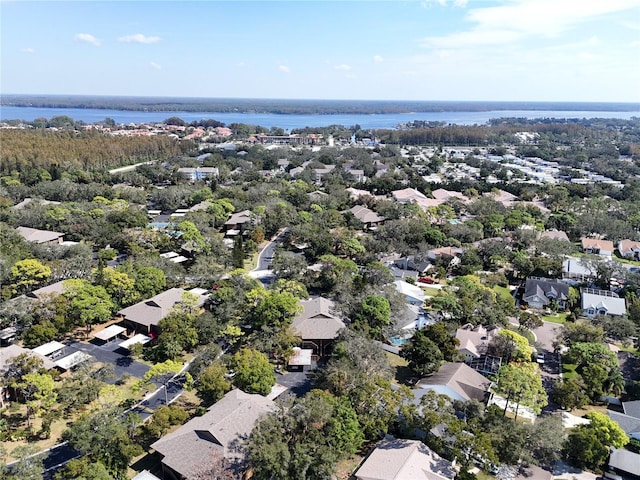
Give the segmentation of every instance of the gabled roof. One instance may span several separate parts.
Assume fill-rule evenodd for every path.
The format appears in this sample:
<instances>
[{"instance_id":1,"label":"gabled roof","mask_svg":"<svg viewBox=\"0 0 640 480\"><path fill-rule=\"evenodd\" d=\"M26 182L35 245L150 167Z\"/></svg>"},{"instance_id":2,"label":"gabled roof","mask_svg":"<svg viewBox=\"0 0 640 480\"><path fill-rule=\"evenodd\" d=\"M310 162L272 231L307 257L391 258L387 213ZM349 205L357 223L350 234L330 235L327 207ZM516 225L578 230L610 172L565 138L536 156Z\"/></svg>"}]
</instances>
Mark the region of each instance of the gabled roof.
<instances>
[{"instance_id":1,"label":"gabled roof","mask_svg":"<svg viewBox=\"0 0 640 480\"><path fill-rule=\"evenodd\" d=\"M6 369L13 358L17 357L22 354L28 354L38 358L43 361L43 368L49 370L55 367L54 362L50 359L32 351L32 350L15 345L11 345L4 348L0 348L0 372Z\"/></svg>"},{"instance_id":2,"label":"gabled roof","mask_svg":"<svg viewBox=\"0 0 640 480\"><path fill-rule=\"evenodd\" d=\"M251 221L251 212L249 209L244 211L232 214L230 218L226 221L224 225L234 225L247 223Z\"/></svg>"},{"instance_id":3,"label":"gabled roof","mask_svg":"<svg viewBox=\"0 0 640 480\"><path fill-rule=\"evenodd\" d=\"M569 292L569 287L567 284L554 279L532 277L526 278L525 289L523 296L524 301L535 296L539 297L545 305L549 302L548 298L554 298L558 300L567 300Z\"/></svg>"},{"instance_id":4,"label":"gabled roof","mask_svg":"<svg viewBox=\"0 0 640 480\"><path fill-rule=\"evenodd\" d=\"M626 414L617 412L611 410L607 410L607 414L613 421L617 422L620 427L628 435L635 433L640 433L640 418Z\"/></svg>"},{"instance_id":5,"label":"gabled roof","mask_svg":"<svg viewBox=\"0 0 640 480\"><path fill-rule=\"evenodd\" d=\"M338 333L345 325L342 320L332 313L335 305L332 301L322 297L318 297L307 300L299 301L304 310L295 317L292 323L293 329L299 333L303 340L328 340L336 338Z\"/></svg>"},{"instance_id":6,"label":"gabled roof","mask_svg":"<svg viewBox=\"0 0 640 480\"><path fill-rule=\"evenodd\" d=\"M239 460L244 458L240 448L243 441L248 437L259 418L273 409L273 401L259 395L246 393L237 389L229 392L219 401L210 407L207 413L199 417L195 417L175 431L166 435L150 446L163 456L162 463L184 476L196 470L216 450L226 458L232 460Z\"/></svg>"},{"instance_id":7,"label":"gabled roof","mask_svg":"<svg viewBox=\"0 0 640 480\"><path fill-rule=\"evenodd\" d=\"M636 400L634 401L626 402L622 402L623 409L625 413L626 414L634 417L639 419L640 421L640 400Z\"/></svg>"},{"instance_id":8,"label":"gabled roof","mask_svg":"<svg viewBox=\"0 0 640 480\"><path fill-rule=\"evenodd\" d=\"M386 219L375 212L362 205L356 205L349 210L357 219L364 223L376 223L381 222Z\"/></svg>"},{"instance_id":9,"label":"gabled roof","mask_svg":"<svg viewBox=\"0 0 640 480\"><path fill-rule=\"evenodd\" d=\"M183 295L186 291L181 288L172 288L155 296L119 311L118 314L124 317L125 319L144 326L158 325L159 321L168 315L175 304L181 301ZM206 296L198 296L198 305L203 305L206 299Z\"/></svg>"},{"instance_id":10,"label":"gabled roof","mask_svg":"<svg viewBox=\"0 0 640 480\"><path fill-rule=\"evenodd\" d=\"M567 232L555 230L548 230L540 233L540 238L543 238L555 240L559 240L570 241L566 233Z\"/></svg>"},{"instance_id":11,"label":"gabled roof","mask_svg":"<svg viewBox=\"0 0 640 480\"><path fill-rule=\"evenodd\" d=\"M599 239L591 238L582 238L581 240L582 248L585 249L597 248L604 251L613 252L614 248L613 242L608 240Z\"/></svg>"},{"instance_id":12,"label":"gabled roof","mask_svg":"<svg viewBox=\"0 0 640 480\"><path fill-rule=\"evenodd\" d=\"M444 363L436 373L430 376L422 378L418 383L419 388L447 387L438 393L445 393L448 388L456 394L466 400L475 399L483 402L486 392L490 388L491 383L488 379L464 363Z\"/></svg>"},{"instance_id":13,"label":"gabled roof","mask_svg":"<svg viewBox=\"0 0 640 480\"><path fill-rule=\"evenodd\" d=\"M469 324L457 329L455 337L456 336L460 343L457 349L460 350L465 349L476 356L480 356L485 350L489 340L489 332L482 326L473 327Z\"/></svg>"},{"instance_id":14,"label":"gabled roof","mask_svg":"<svg viewBox=\"0 0 640 480\"><path fill-rule=\"evenodd\" d=\"M623 448L618 449L612 448L609 461L609 467L627 473L637 476L640 476L640 454L638 454Z\"/></svg>"},{"instance_id":15,"label":"gabled roof","mask_svg":"<svg viewBox=\"0 0 640 480\"><path fill-rule=\"evenodd\" d=\"M35 290L31 292L26 294L26 296L38 299L42 299L46 297L54 297L63 294L65 291L64 280Z\"/></svg>"},{"instance_id":16,"label":"gabled roof","mask_svg":"<svg viewBox=\"0 0 640 480\"><path fill-rule=\"evenodd\" d=\"M632 252L636 251L640 251L640 241L634 241L627 239L623 239L618 244L618 249L621 255L625 255Z\"/></svg>"},{"instance_id":17,"label":"gabled roof","mask_svg":"<svg viewBox=\"0 0 640 480\"><path fill-rule=\"evenodd\" d=\"M600 310L606 310L607 315L617 315L619 316L626 315L626 304L624 298L619 298L615 293L603 290L599 290L586 288L581 290L582 296L582 301L581 305L583 310L593 309L597 311Z\"/></svg>"},{"instance_id":18,"label":"gabled roof","mask_svg":"<svg viewBox=\"0 0 640 480\"><path fill-rule=\"evenodd\" d=\"M402 203L408 203L415 200L422 199L427 199L427 197L423 194L417 190L412 188L404 188L406 189L397 190L392 192L392 195L395 200Z\"/></svg>"},{"instance_id":19,"label":"gabled roof","mask_svg":"<svg viewBox=\"0 0 640 480\"><path fill-rule=\"evenodd\" d=\"M397 280L394 282L397 291L401 294L415 299L420 301L424 301L425 297L424 291L420 287L401 280Z\"/></svg>"},{"instance_id":20,"label":"gabled roof","mask_svg":"<svg viewBox=\"0 0 640 480\"><path fill-rule=\"evenodd\" d=\"M452 480L456 474L451 462L444 459L439 456L420 441L416 440L397 439L389 436L379 442L374 450L360 467L355 474L357 480L415 480L419 479L438 480Z\"/></svg>"},{"instance_id":21,"label":"gabled roof","mask_svg":"<svg viewBox=\"0 0 640 480\"><path fill-rule=\"evenodd\" d=\"M450 191L445 189L440 188L432 191L431 193L434 198L440 200L447 200L454 197L464 202L468 201L470 199L459 192L454 191Z\"/></svg>"},{"instance_id":22,"label":"gabled roof","mask_svg":"<svg viewBox=\"0 0 640 480\"><path fill-rule=\"evenodd\" d=\"M48 231L36 229L33 228L20 226L16 228L19 234L27 241L35 243L45 243L55 241L62 237L65 234L58 232Z\"/></svg>"}]
</instances>

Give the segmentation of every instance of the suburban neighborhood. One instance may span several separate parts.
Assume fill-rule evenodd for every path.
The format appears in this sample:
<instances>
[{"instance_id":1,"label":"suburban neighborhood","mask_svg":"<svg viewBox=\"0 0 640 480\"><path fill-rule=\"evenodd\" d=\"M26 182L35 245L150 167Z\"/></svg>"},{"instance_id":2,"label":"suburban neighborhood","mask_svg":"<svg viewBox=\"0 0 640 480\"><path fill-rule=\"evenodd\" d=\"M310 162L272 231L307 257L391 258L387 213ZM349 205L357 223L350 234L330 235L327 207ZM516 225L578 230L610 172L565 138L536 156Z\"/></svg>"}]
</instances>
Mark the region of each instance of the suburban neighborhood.
<instances>
[{"instance_id":1,"label":"suburban neighborhood","mask_svg":"<svg viewBox=\"0 0 640 480\"><path fill-rule=\"evenodd\" d=\"M406 125L392 131L336 126L287 132L244 124L188 123L176 117L152 124L79 123L56 116L43 125L18 121L1 123L0 208L0 460L2 478L182 480L219 479L334 479L338 480L447 479L640 479L640 125L637 120L550 123L511 119L484 126Z\"/></svg>"}]
</instances>

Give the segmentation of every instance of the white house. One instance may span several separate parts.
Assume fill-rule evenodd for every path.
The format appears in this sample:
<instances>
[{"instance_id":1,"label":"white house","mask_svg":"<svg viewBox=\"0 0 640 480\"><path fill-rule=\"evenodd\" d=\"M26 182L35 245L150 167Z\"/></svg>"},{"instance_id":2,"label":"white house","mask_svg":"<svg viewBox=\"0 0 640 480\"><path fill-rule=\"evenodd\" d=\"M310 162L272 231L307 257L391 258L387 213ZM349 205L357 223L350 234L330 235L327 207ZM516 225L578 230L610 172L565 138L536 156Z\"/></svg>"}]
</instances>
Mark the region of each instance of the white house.
<instances>
[{"instance_id":1,"label":"white house","mask_svg":"<svg viewBox=\"0 0 640 480\"><path fill-rule=\"evenodd\" d=\"M582 300L581 304L584 317L592 318L598 315L622 316L626 315L626 306L625 299L620 297L614 292L589 288L584 288L581 290L582 296Z\"/></svg>"},{"instance_id":2,"label":"white house","mask_svg":"<svg viewBox=\"0 0 640 480\"><path fill-rule=\"evenodd\" d=\"M404 281L400 280L395 281L396 290L400 293L405 296L407 302L411 304L417 305L421 305L424 303L425 297L424 291L421 288Z\"/></svg>"}]
</instances>

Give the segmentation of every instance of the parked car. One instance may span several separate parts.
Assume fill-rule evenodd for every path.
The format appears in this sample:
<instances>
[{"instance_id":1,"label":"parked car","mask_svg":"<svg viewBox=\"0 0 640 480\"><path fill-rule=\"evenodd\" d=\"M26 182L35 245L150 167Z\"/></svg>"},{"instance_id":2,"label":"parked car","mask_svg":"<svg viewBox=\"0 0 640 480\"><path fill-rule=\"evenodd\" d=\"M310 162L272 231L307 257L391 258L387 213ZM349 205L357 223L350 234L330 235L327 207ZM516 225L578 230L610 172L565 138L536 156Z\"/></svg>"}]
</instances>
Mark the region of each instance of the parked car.
<instances>
[{"instance_id":1,"label":"parked car","mask_svg":"<svg viewBox=\"0 0 640 480\"><path fill-rule=\"evenodd\" d=\"M436 283L435 280L429 277L420 277L418 280L418 282L428 284L432 284Z\"/></svg>"},{"instance_id":2,"label":"parked car","mask_svg":"<svg viewBox=\"0 0 640 480\"><path fill-rule=\"evenodd\" d=\"M545 354L543 353L538 353L536 357L536 360L538 364L544 364L545 362Z\"/></svg>"}]
</instances>

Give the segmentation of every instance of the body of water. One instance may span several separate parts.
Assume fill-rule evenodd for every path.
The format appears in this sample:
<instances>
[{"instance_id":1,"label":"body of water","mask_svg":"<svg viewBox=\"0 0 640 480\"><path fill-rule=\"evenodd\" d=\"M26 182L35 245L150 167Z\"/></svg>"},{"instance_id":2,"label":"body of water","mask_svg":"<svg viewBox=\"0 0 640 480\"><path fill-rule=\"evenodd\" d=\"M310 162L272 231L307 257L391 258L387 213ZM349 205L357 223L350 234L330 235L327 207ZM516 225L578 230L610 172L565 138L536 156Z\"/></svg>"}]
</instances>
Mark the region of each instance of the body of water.
<instances>
[{"instance_id":1,"label":"body of water","mask_svg":"<svg viewBox=\"0 0 640 480\"><path fill-rule=\"evenodd\" d=\"M529 119L542 118L566 119L571 118L606 118L629 119L640 116L640 112L602 111L520 110L472 112L422 112L399 114L334 114L330 115L312 114L231 113L211 112L155 112L68 108L42 108L1 106L0 111L0 119L32 121L37 118L48 118L65 115L77 121L83 121L89 124L101 121L108 117L113 119L118 123L131 124L160 122L171 117L178 117L189 123L195 120L212 119L228 124L235 123L242 123L267 127L279 127L289 131L294 128L313 127L323 127L331 125L343 125L348 127L358 124L364 129L394 129L399 125L416 120L442 122L463 125L482 125L491 119L512 117Z\"/></svg>"}]
</instances>

